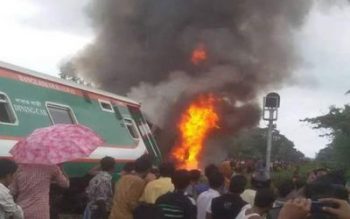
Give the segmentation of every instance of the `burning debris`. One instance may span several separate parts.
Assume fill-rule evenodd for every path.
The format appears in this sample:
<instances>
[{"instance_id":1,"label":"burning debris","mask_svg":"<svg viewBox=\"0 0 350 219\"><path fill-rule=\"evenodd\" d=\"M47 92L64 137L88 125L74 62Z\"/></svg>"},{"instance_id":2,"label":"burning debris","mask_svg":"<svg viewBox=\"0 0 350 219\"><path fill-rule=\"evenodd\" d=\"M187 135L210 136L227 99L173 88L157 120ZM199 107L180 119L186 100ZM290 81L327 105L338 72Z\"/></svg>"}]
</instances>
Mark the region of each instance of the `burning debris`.
<instances>
[{"instance_id":1,"label":"burning debris","mask_svg":"<svg viewBox=\"0 0 350 219\"><path fill-rule=\"evenodd\" d=\"M311 5L312 0L152 0L91 0L90 15L97 35L95 41L71 60L77 75L82 75L84 79L93 81L99 87L121 94L125 94L142 102L143 108L151 122L166 130L159 139L176 139L176 124L180 123L180 130L185 128L187 119L190 125L192 117L187 115L192 106L197 106L197 97L209 93L227 101L216 102L218 119L221 123L219 132L232 134L242 129L255 126L259 120L259 108L255 102L259 92L282 84L287 81L298 64L299 58L294 47L293 35L295 30L300 27ZM184 146L170 151L180 151L184 148L192 149L194 143L184 141L182 132L177 141L159 142L164 151L171 146ZM211 121L206 130L196 131L198 135L192 137L205 140L202 135L213 128ZM191 160L191 155L180 155ZM189 166L197 166L196 161Z\"/></svg>"}]
</instances>

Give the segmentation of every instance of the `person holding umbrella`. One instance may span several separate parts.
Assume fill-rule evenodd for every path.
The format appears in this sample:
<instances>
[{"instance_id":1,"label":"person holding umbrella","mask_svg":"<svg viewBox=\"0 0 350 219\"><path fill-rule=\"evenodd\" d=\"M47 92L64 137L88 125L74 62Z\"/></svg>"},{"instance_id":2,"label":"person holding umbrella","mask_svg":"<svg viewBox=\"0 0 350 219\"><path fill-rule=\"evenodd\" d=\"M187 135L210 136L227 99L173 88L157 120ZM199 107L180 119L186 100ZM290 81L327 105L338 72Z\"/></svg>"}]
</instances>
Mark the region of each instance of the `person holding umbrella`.
<instances>
[{"instance_id":1,"label":"person holding umbrella","mask_svg":"<svg viewBox=\"0 0 350 219\"><path fill-rule=\"evenodd\" d=\"M12 194L16 197L17 204L21 206L23 210L24 214L24 218L29 219L49 219L50 217L49 195L51 183L57 183L60 187L67 188L69 187L69 179L64 174L61 170L59 166L55 165L29 164L20 164L13 183L11 186L11 190Z\"/></svg>"},{"instance_id":2,"label":"person holding umbrella","mask_svg":"<svg viewBox=\"0 0 350 219\"><path fill-rule=\"evenodd\" d=\"M89 156L97 147L103 144L103 140L89 128L81 125L64 124L60 124L49 127L38 129L26 138L19 141L10 152L17 163L19 163L19 168L11 188L13 194L16 198L17 203L22 207L25 219L50 219L50 214L49 195L51 183L55 183L62 187L69 188L69 180L62 170L59 165L65 162Z\"/></svg>"}]
</instances>

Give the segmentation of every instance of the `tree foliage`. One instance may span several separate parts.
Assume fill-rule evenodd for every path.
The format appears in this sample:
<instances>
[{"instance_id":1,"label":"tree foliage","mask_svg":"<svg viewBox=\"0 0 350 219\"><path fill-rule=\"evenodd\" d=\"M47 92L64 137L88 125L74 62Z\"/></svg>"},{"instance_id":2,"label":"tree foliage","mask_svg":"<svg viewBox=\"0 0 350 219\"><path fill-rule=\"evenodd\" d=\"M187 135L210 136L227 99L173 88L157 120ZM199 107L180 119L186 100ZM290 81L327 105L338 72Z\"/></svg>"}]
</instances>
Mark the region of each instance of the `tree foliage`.
<instances>
[{"instance_id":1,"label":"tree foliage","mask_svg":"<svg viewBox=\"0 0 350 219\"><path fill-rule=\"evenodd\" d=\"M211 136L206 143L201 158L202 164L206 165L212 163L217 163L229 158L238 159L248 159L265 160L266 155L267 137L267 128L253 128L244 130L232 136L226 136L219 135ZM279 133L276 129L273 133L272 150L271 157L272 161L281 161L294 162L305 161L305 157L303 153L299 151L294 147L294 143L285 136Z\"/></svg>"},{"instance_id":2,"label":"tree foliage","mask_svg":"<svg viewBox=\"0 0 350 219\"><path fill-rule=\"evenodd\" d=\"M249 130L243 132L237 137L233 138L232 143L229 150L230 155L234 157L244 158L265 159L267 143L267 128L257 128ZM285 136L279 133L276 129L273 133L272 147L272 151L271 156L272 160L278 160L291 162L295 162L303 160L305 158L304 154L296 149L294 143Z\"/></svg>"},{"instance_id":3,"label":"tree foliage","mask_svg":"<svg viewBox=\"0 0 350 219\"><path fill-rule=\"evenodd\" d=\"M88 82L82 78L76 73L76 69L73 63L69 61L67 62L62 62L60 66L59 65L60 71L59 75L60 77L60 78L82 85L93 87L93 84L89 82Z\"/></svg>"},{"instance_id":4,"label":"tree foliage","mask_svg":"<svg viewBox=\"0 0 350 219\"><path fill-rule=\"evenodd\" d=\"M331 143L325 148L320 151L317 156L316 159L322 162L328 163L332 165L336 165L342 167L348 167L350 164L350 105L346 105L342 108L334 107L330 107L329 113L313 118L308 118L301 120L312 124L313 128L318 129L325 129L329 131L326 135L331 136Z\"/></svg>"}]
</instances>

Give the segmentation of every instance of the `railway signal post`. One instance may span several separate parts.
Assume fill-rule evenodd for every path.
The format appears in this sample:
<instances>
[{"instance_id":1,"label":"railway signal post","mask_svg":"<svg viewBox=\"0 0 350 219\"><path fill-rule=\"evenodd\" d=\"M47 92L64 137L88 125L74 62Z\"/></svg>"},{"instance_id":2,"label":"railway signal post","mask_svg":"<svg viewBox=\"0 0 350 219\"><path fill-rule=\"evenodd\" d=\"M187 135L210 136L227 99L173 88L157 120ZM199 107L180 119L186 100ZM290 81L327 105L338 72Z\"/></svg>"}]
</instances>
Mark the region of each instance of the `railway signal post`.
<instances>
[{"instance_id":1,"label":"railway signal post","mask_svg":"<svg viewBox=\"0 0 350 219\"><path fill-rule=\"evenodd\" d=\"M271 167L271 159L272 139L272 135L274 127L274 123L278 118L278 109L280 105L280 98L279 94L273 92L264 97L263 106L263 119L268 122L267 142L266 159L265 169L267 178L270 179L271 175L270 173Z\"/></svg>"}]
</instances>

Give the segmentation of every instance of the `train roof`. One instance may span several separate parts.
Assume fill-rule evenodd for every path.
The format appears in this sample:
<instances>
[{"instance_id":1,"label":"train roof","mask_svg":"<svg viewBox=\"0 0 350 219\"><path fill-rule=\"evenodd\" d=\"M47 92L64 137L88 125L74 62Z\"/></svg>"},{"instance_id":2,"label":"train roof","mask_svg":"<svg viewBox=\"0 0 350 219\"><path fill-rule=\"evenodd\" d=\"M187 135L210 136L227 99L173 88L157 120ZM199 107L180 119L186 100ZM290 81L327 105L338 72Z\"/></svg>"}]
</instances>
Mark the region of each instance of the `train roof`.
<instances>
[{"instance_id":1,"label":"train roof","mask_svg":"<svg viewBox=\"0 0 350 219\"><path fill-rule=\"evenodd\" d=\"M46 74L45 74L25 68L1 61L0 62L0 68L11 70L19 73L35 77L53 82L78 89L90 92L109 97L129 103L140 106L140 103L136 101L126 97L122 96L109 92L79 84L66 80Z\"/></svg>"}]
</instances>

